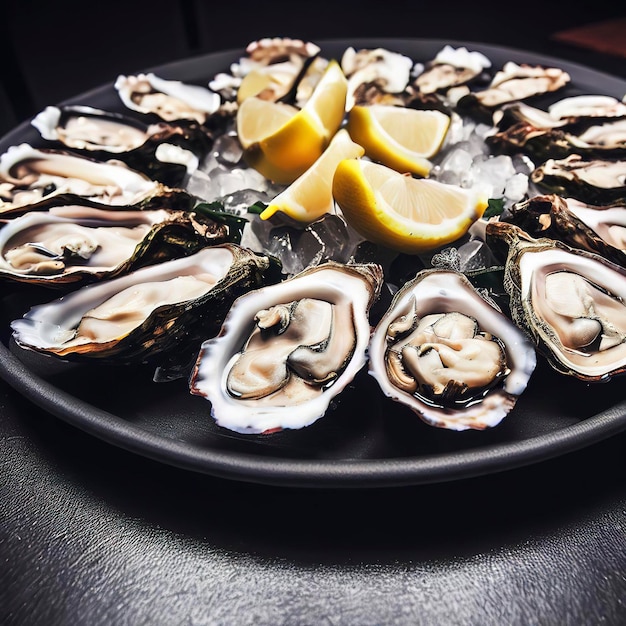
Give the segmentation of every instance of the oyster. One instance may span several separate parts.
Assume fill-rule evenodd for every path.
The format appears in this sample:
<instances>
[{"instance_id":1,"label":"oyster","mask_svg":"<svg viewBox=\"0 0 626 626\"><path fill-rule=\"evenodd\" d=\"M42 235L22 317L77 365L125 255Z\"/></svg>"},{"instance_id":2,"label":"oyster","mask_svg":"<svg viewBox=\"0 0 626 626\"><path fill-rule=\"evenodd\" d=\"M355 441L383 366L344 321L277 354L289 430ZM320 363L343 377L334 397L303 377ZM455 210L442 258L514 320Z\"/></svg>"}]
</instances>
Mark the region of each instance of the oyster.
<instances>
[{"instance_id":1,"label":"oyster","mask_svg":"<svg viewBox=\"0 0 626 626\"><path fill-rule=\"evenodd\" d=\"M472 114L479 118L490 122L494 109L508 103L517 101L526 100L536 96L560 90L570 82L571 78L569 74L560 68L525 64L518 64L512 61L506 63L501 70L496 73L488 86L484 89L470 92L458 99L457 105L460 109Z\"/></svg>"},{"instance_id":2,"label":"oyster","mask_svg":"<svg viewBox=\"0 0 626 626\"><path fill-rule=\"evenodd\" d=\"M389 307L372 334L369 351L369 373L376 379L384 394L408 407L429 425L453 430L484 429L497 425L513 408L518 398L525 389L536 364L534 347L517 327L496 307L482 296L462 273L445 269L427 269L421 271L395 294Z\"/></svg>"},{"instance_id":3,"label":"oyster","mask_svg":"<svg viewBox=\"0 0 626 626\"><path fill-rule=\"evenodd\" d=\"M65 205L51 208L47 211L32 211L7 222L0 230L0 279L51 286L110 278L148 264L160 262L174 257L188 255L208 245L233 241L228 226L198 212L180 211L165 209L127 210L96 208L85 205Z\"/></svg>"},{"instance_id":4,"label":"oyster","mask_svg":"<svg viewBox=\"0 0 626 626\"><path fill-rule=\"evenodd\" d=\"M371 104L376 103L401 104L405 101L399 94L405 91L410 79L410 73L413 66L413 61L405 55L382 48L356 50L352 47L348 47L344 52L341 61L341 67L348 80L348 90L346 102L346 111L356 104Z\"/></svg>"},{"instance_id":5,"label":"oyster","mask_svg":"<svg viewBox=\"0 0 626 626\"><path fill-rule=\"evenodd\" d=\"M206 155L212 144L209 135L196 126L161 123L149 124L125 115L84 106L68 106L60 107L48 106L30 121L53 149L66 149L99 160L119 159L129 166L167 185L178 185L198 167L199 159Z\"/></svg>"},{"instance_id":6,"label":"oyster","mask_svg":"<svg viewBox=\"0 0 626 626\"><path fill-rule=\"evenodd\" d=\"M46 149L37 149L26 143L9 148L0 158L0 215L18 210L23 211L45 199L56 195L71 194L92 200L107 205L130 205L146 201L164 192L162 183L152 180L142 173L129 168L120 162L102 162L65 151Z\"/></svg>"},{"instance_id":7,"label":"oyster","mask_svg":"<svg viewBox=\"0 0 626 626\"><path fill-rule=\"evenodd\" d=\"M588 205L572 198L564 198L553 194L535 196L526 201L513 205L507 215L503 216L504 221L517 225L534 238L545 237L562 241L572 247L585 249L601 255L615 263L626 266L626 205L604 206Z\"/></svg>"},{"instance_id":8,"label":"oyster","mask_svg":"<svg viewBox=\"0 0 626 626\"><path fill-rule=\"evenodd\" d=\"M233 244L224 244L204 248L190 256L142 268L123 276L83 287L54 301L33 307L21 318L12 322L13 338L20 347L69 360L97 359L125 363L144 361L167 350L178 350L216 331L224 315L236 297L262 284L270 266L269 258Z\"/></svg>"},{"instance_id":9,"label":"oyster","mask_svg":"<svg viewBox=\"0 0 626 626\"><path fill-rule=\"evenodd\" d=\"M142 73L135 75L119 75L114 84L122 103L129 109L147 115L151 115L167 122L179 122L183 120L194 122L200 125L205 125L211 115L215 114L220 108L221 98L218 94L202 86L190 84L177 80L168 80L157 76L153 73Z\"/></svg>"},{"instance_id":10,"label":"oyster","mask_svg":"<svg viewBox=\"0 0 626 626\"><path fill-rule=\"evenodd\" d=\"M433 60L429 61L417 75L412 84L418 91L426 94L439 92L470 83L480 79L491 65L491 61L482 53L475 51L470 51L464 47L455 48L447 44L437 54Z\"/></svg>"},{"instance_id":11,"label":"oyster","mask_svg":"<svg viewBox=\"0 0 626 626\"><path fill-rule=\"evenodd\" d=\"M495 238L509 245L505 269L504 285L509 295L512 318L532 339L536 346L555 370L588 382L602 382L626 371L626 268L619 266L596 254L571 247L559 241L546 238L533 238L517 226L501 222L494 222L487 225L488 242Z\"/></svg>"},{"instance_id":12,"label":"oyster","mask_svg":"<svg viewBox=\"0 0 626 626\"><path fill-rule=\"evenodd\" d=\"M382 269L378 264L350 265L328 262L306 270L282 282L244 295L235 302L217 336L203 343L190 383L190 393L206 398L211 404L211 414L220 426L241 433L262 433L306 427L324 415L331 403L366 363L366 351L370 333L368 314L370 307L379 296L382 283Z\"/></svg>"},{"instance_id":13,"label":"oyster","mask_svg":"<svg viewBox=\"0 0 626 626\"><path fill-rule=\"evenodd\" d=\"M570 196L585 203L602 205L620 201L626 196L626 160L617 160L593 158L588 159L578 154L572 154L563 159L549 159L535 168L531 173L530 180L542 190L549 193L555 193L562 196Z\"/></svg>"}]
</instances>

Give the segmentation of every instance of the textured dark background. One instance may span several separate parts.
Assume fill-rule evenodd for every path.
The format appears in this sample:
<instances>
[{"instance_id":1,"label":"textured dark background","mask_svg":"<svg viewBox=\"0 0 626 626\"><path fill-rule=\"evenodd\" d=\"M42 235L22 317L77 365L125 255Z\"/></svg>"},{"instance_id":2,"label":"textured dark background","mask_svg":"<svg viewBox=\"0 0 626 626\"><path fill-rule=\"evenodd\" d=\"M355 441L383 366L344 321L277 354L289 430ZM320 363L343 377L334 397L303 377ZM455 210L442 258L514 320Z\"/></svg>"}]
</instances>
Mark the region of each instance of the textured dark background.
<instances>
[{"instance_id":1,"label":"textured dark background","mask_svg":"<svg viewBox=\"0 0 626 626\"><path fill-rule=\"evenodd\" d=\"M171 468L108 445L52 417L0 381L0 624L14 626L197 625L311 626L462 625L621 625L626 623L626 434L553 460L505 473L446 484L371 490L305 490L236 483ZM222 48L240 48L260 36L286 35L311 39L366 37L417 37L481 41L548 53L626 77L626 60L555 43L551 36L556 31L622 14L619 2L578 3L576 11L558 3L381 2L377 10L362 2L287 2L111 1L105 4L64 0L52 3L22 0L4 8L0 71L4 99L1 132L9 129L46 106L113 80L116 76Z\"/></svg>"},{"instance_id":2,"label":"textured dark background","mask_svg":"<svg viewBox=\"0 0 626 626\"><path fill-rule=\"evenodd\" d=\"M132 73L190 56L230 48L242 48L255 39L266 36L291 36L308 40L365 37L437 38L486 42L553 54L565 49L570 60L588 63L595 56L588 51L558 44L550 37L561 30L611 18L626 16L622 3L606 0L573 4L532 0L521 3L414 0L408 1L391 0L374 4L351 0L245 2L239 1L213 2L194 0L117 0L87 3L82 0L59 0L51 3L38 0L22 0L8 3L3 9L0 48L0 105L0 134L48 105L114 80L119 73Z\"/></svg>"}]
</instances>

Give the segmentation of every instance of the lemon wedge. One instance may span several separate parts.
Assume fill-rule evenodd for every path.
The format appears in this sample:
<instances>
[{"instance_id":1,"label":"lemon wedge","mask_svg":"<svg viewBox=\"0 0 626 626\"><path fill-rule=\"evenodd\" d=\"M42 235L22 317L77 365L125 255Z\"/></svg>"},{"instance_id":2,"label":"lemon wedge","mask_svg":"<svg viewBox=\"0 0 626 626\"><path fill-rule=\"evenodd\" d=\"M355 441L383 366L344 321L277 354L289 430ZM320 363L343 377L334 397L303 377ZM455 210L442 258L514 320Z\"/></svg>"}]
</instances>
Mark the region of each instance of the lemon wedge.
<instances>
[{"instance_id":1,"label":"lemon wedge","mask_svg":"<svg viewBox=\"0 0 626 626\"><path fill-rule=\"evenodd\" d=\"M300 222L309 223L327 213L332 212L334 205L332 190L333 176L337 166L342 160L362 157L364 152L363 148L352 140L346 129L339 129L328 146L315 163L281 193L274 198L268 206L260 215L261 219L266 220L272 217L275 213L280 212L293 219Z\"/></svg>"},{"instance_id":2,"label":"lemon wedge","mask_svg":"<svg viewBox=\"0 0 626 626\"><path fill-rule=\"evenodd\" d=\"M347 80L337 61L331 59L312 94L301 110L278 102L267 101L255 96L249 96L242 101L239 107L236 120L238 137L244 151L244 158L249 165L274 182L282 184L289 184L306 171L321 155L341 125L344 116L347 91Z\"/></svg>"},{"instance_id":3,"label":"lemon wedge","mask_svg":"<svg viewBox=\"0 0 626 626\"><path fill-rule=\"evenodd\" d=\"M402 174L387 166L362 159L341 161L335 171L332 186L334 199L348 223L366 239L397 251L414 254L430 251L456 240L465 234L473 223L482 216L488 204L487 196L479 191L442 183L431 179L417 179L408 174Z\"/></svg>"},{"instance_id":4,"label":"lemon wedge","mask_svg":"<svg viewBox=\"0 0 626 626\"><path fill-rule=\"evenodd\" d=\"M437 110L425 110L380 104L355 106L349 111L347 127L353 139L365 148L365 154L371 159L394 169L402 173L407 172L421 176L428 176L432 167L431 159L440 151L449 128L451 119L447 114Z\"/></svg>"}]
</instances>

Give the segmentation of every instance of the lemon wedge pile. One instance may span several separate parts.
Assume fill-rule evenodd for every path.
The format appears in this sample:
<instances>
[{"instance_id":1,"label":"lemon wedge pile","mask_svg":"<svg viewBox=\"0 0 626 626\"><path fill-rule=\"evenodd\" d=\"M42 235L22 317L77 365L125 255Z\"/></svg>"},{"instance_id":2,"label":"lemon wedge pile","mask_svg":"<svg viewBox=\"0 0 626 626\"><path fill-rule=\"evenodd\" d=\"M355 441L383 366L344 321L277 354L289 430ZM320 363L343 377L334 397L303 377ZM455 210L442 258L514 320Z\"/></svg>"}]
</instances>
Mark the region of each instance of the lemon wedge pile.
<instances>
[{"instance_id":1,"label":"lemon wedge pile","mask_svg":"<svg viewBox=\"0 0 626 626\"><path fill-rule=\"evenodd\" d=\"M452 242L464 235L473 223L482 216L488 204L488 198L479 191L446 184L430 179L421 179L400 173L387 166L362 159L347 159L340 162L335 171L332 186L332 193L347 222L366 239L397 251L414 254L430 251Z\"/></svg>"},{"instance_id":2,"label":"lemon wedge pile","mask_svg":"<svg viewBox=\"0 0 626 626\"><path fill-rule=\"evenodd\" d=\"M333 177L338 164L345 159L355 159L361 157L364 152L363 148L352 140L346 129L340 129L335 135L326 149L313 165L275 198L259 216L265 220L271 218L275 213L280 212L299 222L310 223L325 214L333 211L334 205L332 190Z\"/></svg>"},{"instance_id":3,"label":"lemon wedge pile","mask_svg":"<svg viewBox=\"0 0 626 626\"><path fill-rule=\"evenodd\" d=\"M438 110L424 110L401 107L392 105L375 104L354 106L349 112L347 127L352 139L364 147L366 156L401 173L408 172L424 177L428 176L432 167L431 159L440 151L450 126L451 117Z\"/></svg>"},{"instance_id":4,"label":"lemon wedge pile","mask_svg":"<svg viewBox=\"0 0 626 626\"><path fill-rule=\"evenodd\" d=\"M239 107L236 120L238 137L244 152L244 158L249 165L274 182L282 184L290 184L307 170L322 154L341 125L344 117L347 92L347 80L338 62L331 59L307 103L300 109L282 103L264 100L254 95L244 98Z\"/></svg>"}]
</instances>

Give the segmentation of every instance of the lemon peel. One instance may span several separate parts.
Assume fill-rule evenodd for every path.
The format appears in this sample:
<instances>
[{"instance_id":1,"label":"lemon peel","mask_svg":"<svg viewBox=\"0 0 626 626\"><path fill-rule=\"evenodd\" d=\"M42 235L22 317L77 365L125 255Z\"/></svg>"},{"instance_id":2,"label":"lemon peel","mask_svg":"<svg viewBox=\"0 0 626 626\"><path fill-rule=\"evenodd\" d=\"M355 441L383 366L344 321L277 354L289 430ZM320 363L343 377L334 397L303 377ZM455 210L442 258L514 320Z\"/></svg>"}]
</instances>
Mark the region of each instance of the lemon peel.
<instances>
[{"instance_id":1,"label":"lemon peel","mask_svg":"<svg viewBox=\"0 0 626 626\"><path fill-rule=\"evenodd\" d=\"M239 107L236 120L237 131L247 164L275 183L290 184L307 170L321 155L343 122L347 92L347 80L337 61L331 59L309 99L301 109L286 109L289 105L263 100L255 96L246 97Z\"/></svg>"},{"instance_id":2,"label":"lemon peel","mask_svg":"<svg viewBox=\"0 0 626 626\"><path fill-rule=\"evenodd\" d=\"M347 128L353 139L364 147L366 156L375 161L388 166L402 173L406 172L425 177L430 173L433 165L431 159L440 151L450 126L451 117L440 111L415 109L391 105L376 104L353 106L348 115Z\"/></svg>"},{"instance_id":3,"label":"lemon peel","mask_svg":"<svg viewBox=\"0 0 626 626\"><path fill-rule=\"evenodd\" d=\"M406 174L402 174L387 166L362 159L341 161L336 168L332 185L333 197L348 223L366 239L397 251L412 254L430 251L452 242L464 235L483 214L488 204L488 198L480 191L442 183L436 180L415 178Z\"/></svg>"},{"instance_id":4,"label":"lemon peel","mask_svg":"<svg viewBox=\"0 0 626 626\"><path fill-rule=\"evenodd\" d=\"M332 186L333 176L337 166L343 159L352 159L361 157L364 152L363 148L352 140L346 129L340 129L335 135L326 149L313 165L282 192L275 197L260 215L261 219L265 220L269 219L279 211L296 221L309 223L325 214L333 211L334 203L332 192Z\"/></svg>"}]
</instances>

